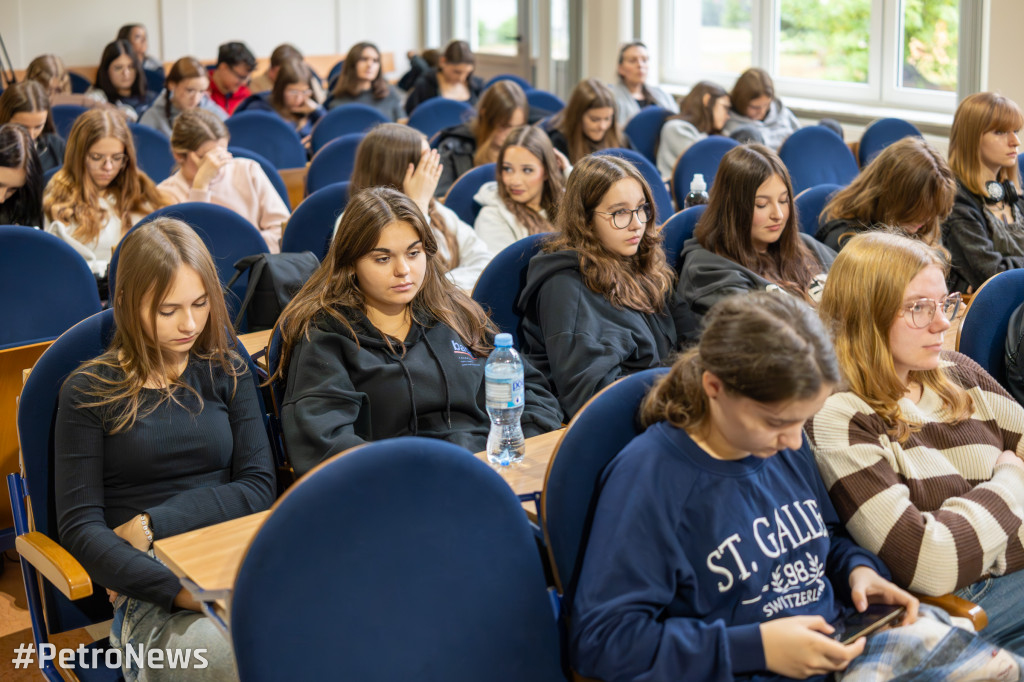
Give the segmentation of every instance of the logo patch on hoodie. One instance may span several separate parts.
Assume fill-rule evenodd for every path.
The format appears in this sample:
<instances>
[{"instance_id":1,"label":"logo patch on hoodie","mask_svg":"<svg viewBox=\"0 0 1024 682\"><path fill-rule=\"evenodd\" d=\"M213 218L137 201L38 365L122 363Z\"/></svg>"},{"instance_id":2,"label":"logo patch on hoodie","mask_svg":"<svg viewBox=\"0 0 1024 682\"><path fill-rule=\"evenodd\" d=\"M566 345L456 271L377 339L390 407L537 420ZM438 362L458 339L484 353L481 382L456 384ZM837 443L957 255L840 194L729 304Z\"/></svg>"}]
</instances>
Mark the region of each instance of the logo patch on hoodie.
<instances>
[{"instance_id":1,"label":"logo patch on hoodie","mask_svg":"<svg viewBox=\"0 0 1024 682\"><path fill-rule=\"evenodd\" d=\"M451 341L454 356L460 361L461 366L476 366L478 363L478 359L462 344L454 340Z\"/></svg>"}]
</instances>

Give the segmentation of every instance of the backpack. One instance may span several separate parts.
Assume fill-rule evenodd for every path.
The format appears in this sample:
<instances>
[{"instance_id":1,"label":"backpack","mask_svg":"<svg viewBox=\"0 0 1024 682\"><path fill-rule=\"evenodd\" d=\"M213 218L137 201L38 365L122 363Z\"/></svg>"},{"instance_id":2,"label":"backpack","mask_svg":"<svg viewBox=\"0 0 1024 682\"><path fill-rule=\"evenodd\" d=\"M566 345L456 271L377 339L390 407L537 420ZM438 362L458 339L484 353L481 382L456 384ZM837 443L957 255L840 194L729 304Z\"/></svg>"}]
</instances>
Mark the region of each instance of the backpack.
<instances>
[{"instance_id":1,"label":"backpack","mask_svg":"<svg viewBox=\"0 0 1024 682\"><path fill-rule=\"evenodd\" d=\"M273 328L281 312L320 265L319 259L310 251L295 253L257 254L241 258L233 265L237 272L227 285L228 291L241 275L248 270L249 276L247 289L233 326L238 329L244 316L248 315L248 331L259 331Z\"/></svg>"},{"instance_id":2,"label":"backpack","mask_svg":"<svg viewBox=\"0 0 1024 682\"><path fill-rule=\"evenodd\" d=\"M1009 321L1005 347L1006 377L1006 386L1015 399L1020 403L1024 404L1024 359L1021 355L1024 350L1021 345L1024 340L1024 303L1012 313Z\"/></svg>"}]
</instances>

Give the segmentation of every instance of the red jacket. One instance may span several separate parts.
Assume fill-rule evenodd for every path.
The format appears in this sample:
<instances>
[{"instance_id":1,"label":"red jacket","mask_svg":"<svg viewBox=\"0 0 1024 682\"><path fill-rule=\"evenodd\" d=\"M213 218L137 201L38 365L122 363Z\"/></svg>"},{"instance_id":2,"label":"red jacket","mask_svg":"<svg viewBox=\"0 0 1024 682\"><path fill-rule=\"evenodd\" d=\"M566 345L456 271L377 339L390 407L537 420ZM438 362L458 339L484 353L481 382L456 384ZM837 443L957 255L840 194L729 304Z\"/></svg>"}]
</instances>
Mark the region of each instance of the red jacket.
<instances>
[{"instance_id":1,"label":"red jacket","mask_svg":"<svg viewBox=\"0 0 1024 682\"><path fill-rule=\"evenodd\" d=\"M209 80L209 93L211 100L221 107L230 115L241 102L252 94L248 86L244 85L240 86L237 90L229 94L225 94L220 91L217 86L212 76Z\"/></svg>"}]
</instances>

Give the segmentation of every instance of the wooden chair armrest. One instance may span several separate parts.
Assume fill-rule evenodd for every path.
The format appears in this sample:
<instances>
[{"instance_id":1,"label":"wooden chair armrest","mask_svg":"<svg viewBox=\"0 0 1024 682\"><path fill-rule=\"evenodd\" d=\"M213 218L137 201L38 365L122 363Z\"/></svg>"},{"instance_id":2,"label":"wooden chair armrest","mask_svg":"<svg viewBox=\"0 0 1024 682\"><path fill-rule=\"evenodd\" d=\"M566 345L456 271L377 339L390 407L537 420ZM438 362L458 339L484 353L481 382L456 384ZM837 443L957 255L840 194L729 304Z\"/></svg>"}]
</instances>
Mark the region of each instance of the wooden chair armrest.
<instances>
[{"instance_id":1,"label":"wooden chair armrest","mask_svg":"<svg viewBox=\"0 0 1024 682\"><path fill-rule=\"evenodd\" d=\"M89 596L94 592L90 577L78 561L66 550L43 533L33 531L16 537L15 543L17 552L28 561L32 566L72 601Z\"/></svg>"},{"instance_id":2,"label":"wooden chair armrest","mask_svg":"<svg viewBox=\"0 0 1024 682\"><path fill-rule=\"evenodd\" d=\"M969 601L950 593L936 597L918 594L914 595L923 603L938 607L944 610L952 616L965 618L971 621L976 632L979 632L988 625L988 616L982 607Z\"/></svg>"}]
</instances>

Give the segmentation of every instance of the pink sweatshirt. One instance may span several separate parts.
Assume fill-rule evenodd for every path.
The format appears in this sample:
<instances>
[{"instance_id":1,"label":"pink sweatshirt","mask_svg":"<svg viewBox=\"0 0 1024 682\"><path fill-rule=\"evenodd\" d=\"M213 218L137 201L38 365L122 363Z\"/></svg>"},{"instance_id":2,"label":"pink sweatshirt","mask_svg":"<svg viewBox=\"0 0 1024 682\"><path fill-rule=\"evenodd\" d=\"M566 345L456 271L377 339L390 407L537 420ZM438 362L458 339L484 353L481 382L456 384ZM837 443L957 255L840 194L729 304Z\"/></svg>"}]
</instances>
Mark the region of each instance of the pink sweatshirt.
<instances>
[{"instance_id":1,"label":"pink sweatshirt","mask_svg":"<svg viewBox=\"0 0 1024 682\"><path fill-rule=\"evenodd\" d=\"M211 182L207 191L194 190L184 178L180 170L157 186L175 203L182 203L187 201L213 203L231 209L248 220L261 231L271 253L279 253L283 224L290 217L286 206L257 162L247 159L235 158L225 165Z\"/></svg>"}]
</instances>

